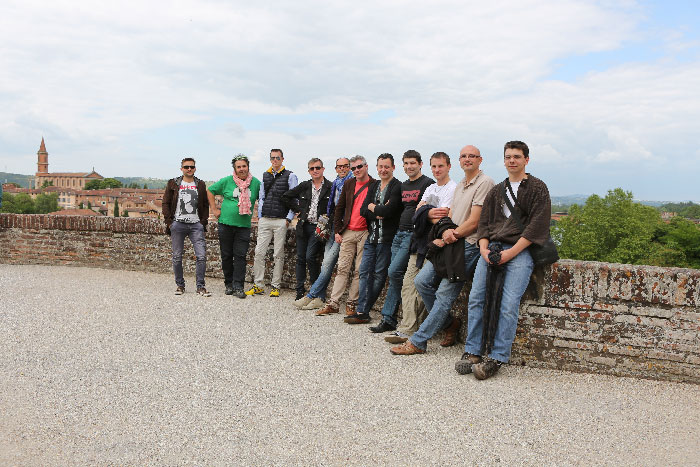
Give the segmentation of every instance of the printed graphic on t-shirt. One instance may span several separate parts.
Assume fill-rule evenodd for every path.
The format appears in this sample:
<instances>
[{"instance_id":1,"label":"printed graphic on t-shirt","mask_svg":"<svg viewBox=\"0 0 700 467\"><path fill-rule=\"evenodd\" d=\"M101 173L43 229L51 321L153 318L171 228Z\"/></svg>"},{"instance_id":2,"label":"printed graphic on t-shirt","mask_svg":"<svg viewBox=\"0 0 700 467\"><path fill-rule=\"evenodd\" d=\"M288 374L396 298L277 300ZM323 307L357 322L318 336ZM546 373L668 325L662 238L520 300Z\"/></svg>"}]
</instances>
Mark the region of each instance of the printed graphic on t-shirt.
<instances>
[{"instance_id":1,"label":"printed graphic on t-shirt","mask_svg":"<svg viewBox=\"0 0 700 467\"><path fill-rule=\"evenodd\" d=\"M402 191L402 203L418 202L420 198L421 190L419 189L420 190L416 190Z\"/></svg>"},{"instance_id":2,"label":"printed graphic on t-shirt","mask_svg":"<svg viewBox=\"0 0 700 467\"><path fill-rule=\"evenodd\" d=\"M198 197L198 193L195 182L191 183L183 181L179 187L178 201L175 219L178 221L188 223L195 223L200 221L197 213Z\"/></svg>"}]
</instances>

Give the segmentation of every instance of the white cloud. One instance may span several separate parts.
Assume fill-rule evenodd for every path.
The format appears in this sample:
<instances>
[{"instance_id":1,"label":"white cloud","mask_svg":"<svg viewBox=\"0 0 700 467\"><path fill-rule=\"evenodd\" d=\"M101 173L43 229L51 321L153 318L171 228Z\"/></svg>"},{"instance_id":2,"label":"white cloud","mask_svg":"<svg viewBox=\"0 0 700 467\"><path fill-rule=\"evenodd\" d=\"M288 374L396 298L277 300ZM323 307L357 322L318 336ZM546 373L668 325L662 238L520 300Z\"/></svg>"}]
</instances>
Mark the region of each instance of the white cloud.
<instances>
[{"instance_id":1,"label":"white cloud","mask_svg":"<svg viewBox=\"0 0 700 467\"><path fill-rule=\"evenodd\" d=\"M453 154L467 142L479 145L494 170L500 170L503 141L522 138L532 146L532 167L562 174L573 161L590 166L641 160L642 165L674 152L676 164L697 158L682 146L694 143L694 122L700 121L699 62L675 62L672 57L649 62L621 63L570 82L548 80L559 60L617 49L638 40L643 10L634 2L540 1L481 2L445 1L413 4L399 1L340 3L314 1L249 3L212 1L97 3L23 1L5 2L0 13L0 137L0 163L23 173L33 171L35 150L41 135L47 136L53 167L68 170L77 164L98 165L107 174L125 174L124 157L134 172L163 177L162 168L177 151L204 154L213 164L229 160L231 153L245 151L264 165L270 146L283 146L301 172L308 157L320 155L330 162L338 155L360 153L370 158L386 150L399 155L410 146L428 154L442 149ZM668 52L693 46L691 42L665 31ZM378 123L365 121L368 115L387 109L394 115Z\"/></svg>"}]
</instances>

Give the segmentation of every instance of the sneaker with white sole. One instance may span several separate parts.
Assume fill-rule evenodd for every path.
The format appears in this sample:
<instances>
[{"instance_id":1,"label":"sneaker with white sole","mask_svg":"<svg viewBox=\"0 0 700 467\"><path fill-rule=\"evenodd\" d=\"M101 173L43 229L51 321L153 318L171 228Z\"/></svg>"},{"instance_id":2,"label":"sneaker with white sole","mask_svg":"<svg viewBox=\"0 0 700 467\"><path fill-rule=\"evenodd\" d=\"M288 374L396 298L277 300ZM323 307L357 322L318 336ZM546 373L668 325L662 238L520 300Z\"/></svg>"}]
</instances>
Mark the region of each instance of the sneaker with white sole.
<instances>
[{"instance_id":1,"label":"sneaker with white sole","mask_svg":"<svg viewBox=\"0 0 700 467\"><path fill-rule=\"evenodd\" d=\"M300 298L294 301L293 304L296 308L301 309L307 305L312 301L312 298L307 296L308 295L305 295Z\"/></svg>"},{"instance_id":2,"label":"sneaker with white sole","mask_svg":"<svg viewBox=\"0 0 700 467\"><path fill-rule=\"evenodd\" d=\"M316 310L325 307L325 302L321 299L317 297L311 300L308 304L301 308L304 310Z\"/></svg>"},{"instance_id":3,"label":"sneaker with white sole","mask_svg":"<svg viewBox=\"0 0 700 467\"><path fill-rule=\"evenodd\" d=\"M211 292L207 291L206 288L202 287L200 288L198 288L196 293L201 296L208 297L212 296Z\"/></svg>"},{"instance_id":4,"label":"sneaker with white sole","mask_svg":"<svg viewBox=\"0 0 700 467\"><path fill-rule=\"evenodd\" d=\"M185 287L183 286L179 286L176 288L175 295L183 295L185 292Z\"/></svg>"}]
</instances>

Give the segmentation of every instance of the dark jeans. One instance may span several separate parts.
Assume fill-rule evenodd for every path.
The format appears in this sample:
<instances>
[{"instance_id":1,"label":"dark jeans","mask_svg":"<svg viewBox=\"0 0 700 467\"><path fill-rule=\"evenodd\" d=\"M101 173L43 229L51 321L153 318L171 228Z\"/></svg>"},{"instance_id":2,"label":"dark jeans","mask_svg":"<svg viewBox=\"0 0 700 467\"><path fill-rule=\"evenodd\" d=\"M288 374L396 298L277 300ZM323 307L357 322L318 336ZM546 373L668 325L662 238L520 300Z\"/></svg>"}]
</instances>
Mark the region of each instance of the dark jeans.
<instances>
[{"instance_id":1,"label":"dark jeans","mask_svg":"<svg viewBox=\"0 0 700 467\"><path fill-rule=\"evenodd\" d=\"M391 243L373 243L365 242L361 265L359 275L359 285L360 293L357 306L357 313L368 314L374 305L384 287L388 273L388 269L391 257Z\"/></svg>"},{"instance_id":2,"label":"dark jeans","mask_svg":"<svg viewBox=\"0 0 700 467\"><path fill-rule=\"evenodd\" d=\"M204 228L201 223L187 223L174 221L171 226L172 261L176 285L183 288L185 284L183 273L182 258L184 247L184 239L188 236L192 244L196 258L196 287L199 289L205 287L206 255L206 245L204 232Z\"/></svg>"},{"instance_id":3,"label":"dark jeans","mask_svg":"<svg viewBox=\"0 0 700 467\"><path fill-rule=\"evenodd\" d=\"M320 272L320 264L319 257L325 244L317 238L315 234L316 224L299 221L301 225L297 225L296 232L296 246L297 250L296 267L296 290L298 295L303 295L305 292L306 270L308 266L310 284L314 284L318 277Z\"/></svg>"},{"instance_id":4,"label":"dark jeans","mask_svg":"<svg viewBox=\"0 0 700 467\"><path fill-rule=\"evenodd\" d=\"M244 285L246 269L246 256L249 248L251 228L231 226L225 224L219 223L218 230L222 267L225 285L238 289L243 289Z\"/></svg>"}]
</instances>

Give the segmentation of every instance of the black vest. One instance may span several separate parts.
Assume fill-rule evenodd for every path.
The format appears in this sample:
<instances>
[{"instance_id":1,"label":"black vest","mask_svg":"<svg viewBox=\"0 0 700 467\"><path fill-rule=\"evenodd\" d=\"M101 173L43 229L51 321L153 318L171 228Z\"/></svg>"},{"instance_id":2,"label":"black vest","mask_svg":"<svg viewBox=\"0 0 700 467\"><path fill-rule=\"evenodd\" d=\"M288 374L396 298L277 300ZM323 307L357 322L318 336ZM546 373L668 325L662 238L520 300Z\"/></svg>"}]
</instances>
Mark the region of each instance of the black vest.
<instances>
[{"instance_id":1,"label":"black vest","mask_svg":"<svg viewBox=\"0 0 700 467\"><path fill-rule=\"evenodd\" d=\"M268 171L264 172L263 177L263 186L265 194L262 210L262 217L277 218L286 218L289 210L282 202L282 195L289 190L289 177L292 172L286 169L274 175Z\"/></svg>"}]
</instances>

